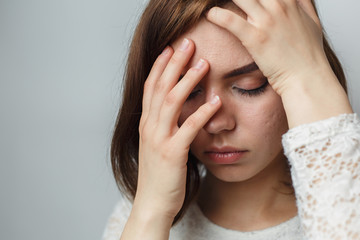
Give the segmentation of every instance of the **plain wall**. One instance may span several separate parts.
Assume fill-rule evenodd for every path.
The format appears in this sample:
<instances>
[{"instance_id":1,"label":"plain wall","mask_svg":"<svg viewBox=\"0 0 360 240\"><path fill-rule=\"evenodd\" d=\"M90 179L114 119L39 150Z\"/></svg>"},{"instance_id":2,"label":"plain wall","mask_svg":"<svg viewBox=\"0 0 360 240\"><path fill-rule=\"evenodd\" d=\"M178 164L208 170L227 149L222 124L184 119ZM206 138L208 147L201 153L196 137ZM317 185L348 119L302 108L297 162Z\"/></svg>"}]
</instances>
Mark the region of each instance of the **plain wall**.
<instances>
[{"instance_id":1,"label":"plain wall","mask_svg":"<svg viewBox=\"0 0 360 240\"><path fill-rule=\"evenodd\" d=\"M48 239L56 240L81 239L91 240L100 239L107 220L118 197L118 191L113 180L109 159L110 139L120 100L120 83L130 37L137 19L143 7L145 0L64 0L60 1L46 0L0 0L0 178L0 240L25 239L31 240ZM355 111L360 113L360 69L357 65L360 57L360 31L357 25L357 11L360 7L360 3L356 1L320 0L318 4L325 28L337 53L344 65L350 88L350 95Z\"/></svg>"}]
</instances>

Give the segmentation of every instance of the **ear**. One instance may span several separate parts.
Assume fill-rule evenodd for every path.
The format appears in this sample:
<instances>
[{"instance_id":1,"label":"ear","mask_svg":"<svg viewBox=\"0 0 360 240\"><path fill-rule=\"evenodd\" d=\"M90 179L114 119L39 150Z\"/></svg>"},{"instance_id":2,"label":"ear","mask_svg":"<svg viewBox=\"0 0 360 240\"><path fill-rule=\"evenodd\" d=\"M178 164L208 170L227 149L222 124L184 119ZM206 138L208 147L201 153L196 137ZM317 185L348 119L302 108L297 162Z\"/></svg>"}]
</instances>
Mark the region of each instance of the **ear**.
<instances>
[{"instance_id":1,"label":"ear","mask_svg":"<svg viewBox=\"0 0 360 240\"><path fill-rule=\"evenodd\" d=\"M321 23L319 18L317 14L314 6L312 0L297 0L297 1L299 5L313 20L318 26L321 30L322 28Z\"/></svg>"}]
</instances>

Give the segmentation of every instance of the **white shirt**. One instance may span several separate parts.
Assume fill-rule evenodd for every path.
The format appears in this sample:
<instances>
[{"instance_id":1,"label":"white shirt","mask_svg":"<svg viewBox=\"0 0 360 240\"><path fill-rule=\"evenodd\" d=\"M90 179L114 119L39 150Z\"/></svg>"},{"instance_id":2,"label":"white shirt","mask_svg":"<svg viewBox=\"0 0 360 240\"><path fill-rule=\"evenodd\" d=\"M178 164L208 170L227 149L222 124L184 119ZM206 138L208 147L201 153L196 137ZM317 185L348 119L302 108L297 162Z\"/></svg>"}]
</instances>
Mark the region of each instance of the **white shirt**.
<instances>
[{"instance_id":1,"label":"white shirt","mask_svg":"<svg viewBox=\"0 0 360 240\"><path fill-rule=\"evenodd\" d=\"M285 153L291 165L291 173L296 196L299 215L278 225L261 230L249 232L242 232L223 228L209 221L203 214L195 202L189 207L182 220L170 230L170 240L190 239L199 240L236 240L339 240L350 240L360 239L360 120L356 114L344 114L339 116L316 122L299 126L290 130L284 135L282 141ZM109 220L103 236L103 240L119 240L122 232L131 210L131 203L123 197L117 204Z\"/></svg>"}]
</instances>

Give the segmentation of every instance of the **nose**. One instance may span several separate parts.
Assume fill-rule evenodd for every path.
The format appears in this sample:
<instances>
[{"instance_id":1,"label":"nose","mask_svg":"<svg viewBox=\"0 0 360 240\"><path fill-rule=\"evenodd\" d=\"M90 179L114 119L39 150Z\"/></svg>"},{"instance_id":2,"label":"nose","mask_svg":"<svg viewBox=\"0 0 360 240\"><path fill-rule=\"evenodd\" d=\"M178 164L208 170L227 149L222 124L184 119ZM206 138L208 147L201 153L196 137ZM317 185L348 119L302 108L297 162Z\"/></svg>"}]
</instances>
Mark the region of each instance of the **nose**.
<instances>
[{"instance_id":1,"label":"nose","mask_svg":"<svg viewBox=\"0 0 360 240\"><path fill-rule=\"evenodd\" d=\"M226 101L222 101L222 105L220 108L212 117L206 124L204 127L204 130L211 134L220 134L220 133L233 130L235 128L236 124L234 109L231 109L231 106L228 105Z\"/></svg>"}]
</instances>

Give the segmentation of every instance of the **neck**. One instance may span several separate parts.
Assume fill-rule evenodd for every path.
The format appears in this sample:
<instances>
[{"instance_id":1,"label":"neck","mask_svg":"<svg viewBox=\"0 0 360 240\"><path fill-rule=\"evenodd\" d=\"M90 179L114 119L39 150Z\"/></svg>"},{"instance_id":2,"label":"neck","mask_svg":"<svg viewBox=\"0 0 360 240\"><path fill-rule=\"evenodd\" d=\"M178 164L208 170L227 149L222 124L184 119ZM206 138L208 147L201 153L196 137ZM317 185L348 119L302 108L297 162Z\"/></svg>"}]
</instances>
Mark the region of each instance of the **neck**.
<instances>
[{"instance_id":1,"label":"neck","mask_svg":"<svg viewBox=\"0 0 360 240\"><path fill-rule=\"evenodd\" d=\"M276 225L289 219L295 216L297 212L293 189L283 183L291 181L290 174L287 173L286 157L282 156L275 160L265 169L252 178L241 182L224 182L208 172L201 186L198 203L205 216L216 224L230 229L246 231L261 229Z\"/></svg>"}]
</instances>

